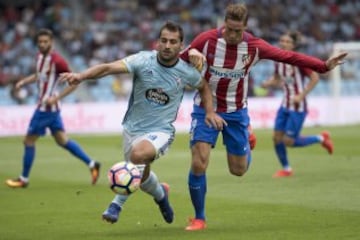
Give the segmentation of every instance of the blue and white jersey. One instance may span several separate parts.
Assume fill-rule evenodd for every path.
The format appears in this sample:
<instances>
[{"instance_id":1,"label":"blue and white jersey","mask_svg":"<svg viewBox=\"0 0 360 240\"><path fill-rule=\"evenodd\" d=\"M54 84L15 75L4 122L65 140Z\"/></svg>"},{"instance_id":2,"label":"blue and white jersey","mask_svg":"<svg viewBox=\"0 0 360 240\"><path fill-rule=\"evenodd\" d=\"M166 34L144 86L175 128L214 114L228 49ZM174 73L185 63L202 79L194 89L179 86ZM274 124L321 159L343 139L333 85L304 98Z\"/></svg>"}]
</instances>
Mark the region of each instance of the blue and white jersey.
<instances>
[{"instance_id":1,"label":"blue and white jersey","mask_svg":"<svg viewBox=\"0 0 360 240\"><path fill-rule=\"evenodd\" d=\"M143 51L127 57L124 60L129 72L133 74L133 87L127 111L123 120L123 125L126 130L133 134L142 134L157 131L173 134L176 130L172 124L176 119L178 110L183 97L184 91L186 85L196 88L201 83L201 75L196 69L181 59L174 65L170 67L162 65L157 59L157 51Z\"/></svg>"}]
</instances>

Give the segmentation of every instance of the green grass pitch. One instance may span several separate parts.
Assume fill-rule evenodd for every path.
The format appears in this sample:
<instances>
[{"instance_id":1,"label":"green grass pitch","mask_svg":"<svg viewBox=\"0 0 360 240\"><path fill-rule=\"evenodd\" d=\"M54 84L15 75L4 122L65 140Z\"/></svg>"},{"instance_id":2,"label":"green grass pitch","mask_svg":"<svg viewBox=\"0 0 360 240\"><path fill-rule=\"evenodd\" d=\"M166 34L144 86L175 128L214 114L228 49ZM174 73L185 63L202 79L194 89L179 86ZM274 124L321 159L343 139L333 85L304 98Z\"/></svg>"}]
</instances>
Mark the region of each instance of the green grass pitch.
<instances>
[{"instance_id":1,"label":"green grass pitch","mask_svg":"<svg viewBox=\"0 0 360 240\"><path fill-rule=\"evenodd\" d=\"M360 239L360 146L360 125L345 127L330 127L335 145L335 152L331 157L318 145L300 149L290 149L288 152L295 175L286 179L272 179L272 175L279 167L272 146L270 130L255 130L259 141L253 155L253 162L247 174L241 178L232 176L228 173L224 150L221 140L212 152L208 174L208 191L206 204L208 228L201 232L185 232L184 228L188 219L193 213L187 189L187 178L190 160L187 134L177 134L175 142L167 155L154 163L153 168L161 180L168 182L171 186L170 199L175 212L175 221L170 225L165 223L151 197L140 191L131 196L126 204L118 222L112 225L101 221L101 214L114 196L107 186L106 170L113 164L122 159L121 136L73 136L91 156L102 163L101 178L96 186L91 186L89 170L79 161L57 146L50 137L41 138L37 144L36 159L32 170L30 186L26 189L9 189L3 182L8 178L17 177L21 169L22 145L20 137L0 138L0 178L3 183L0 186L0 240L48 239L57 240L84 239L89 240L110 239L177 239L227 239L292 240L319 239ZM318 134L323 128L305 128L303 134Z\"/></svg>"}]
</instances>

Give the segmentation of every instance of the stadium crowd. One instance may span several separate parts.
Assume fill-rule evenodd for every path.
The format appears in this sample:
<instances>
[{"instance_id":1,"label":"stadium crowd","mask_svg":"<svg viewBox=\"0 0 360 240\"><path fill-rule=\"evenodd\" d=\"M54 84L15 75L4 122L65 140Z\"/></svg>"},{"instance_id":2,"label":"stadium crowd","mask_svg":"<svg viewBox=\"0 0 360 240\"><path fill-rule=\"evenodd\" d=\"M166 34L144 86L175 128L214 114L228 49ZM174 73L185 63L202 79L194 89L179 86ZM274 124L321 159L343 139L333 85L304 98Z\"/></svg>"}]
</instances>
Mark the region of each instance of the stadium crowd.
<instances>
[{"instance_id":1,"label":"stadium crowd","mask_svg":"<svg viewBox=\"0 0 360 240\"><path fill-rule=\"evenodd\" d=\"M228 3L233 1L191 0L140 0L124 1L112 0L54 1L43 0L15 1L5 0L0 2L0 73L0 105L19 103L34 103L31 97L34 89L30 87L22 92L11 91L14 83L22 77L34 72L33 59L36 49L33 41L35 32L40 28L45 27L52 29L57 37L56 49L66 56L74 70L80 70L98 63L112 61L143 49L149 49L153 48L158 27L166 20L178 21L183 27L186 35L184 43L189 43L197 33L220 24L223 19L219 19ZM302 52L326 59L331 52L333 43L339 41L355 41L360 39L360 1L352 0L305 0L301 1L279 0L245 1L251 13L247 28L255 35L263 38L270 42L275 44L281 33L289 29L298 30L304 35ZM110 79L104 83L103 88L94 88L95 82L91 82L85 87L93 94L88 98L70 98L70 101L80 101L85 99L96 100L113 100L127 95L126 85L121 85L119 79ZM11 100L5 101L6 97L10 96ZM265 72L272 70L266 67ZM112 96L105 98L100 96Z\"/></svg>"}]
</instances>

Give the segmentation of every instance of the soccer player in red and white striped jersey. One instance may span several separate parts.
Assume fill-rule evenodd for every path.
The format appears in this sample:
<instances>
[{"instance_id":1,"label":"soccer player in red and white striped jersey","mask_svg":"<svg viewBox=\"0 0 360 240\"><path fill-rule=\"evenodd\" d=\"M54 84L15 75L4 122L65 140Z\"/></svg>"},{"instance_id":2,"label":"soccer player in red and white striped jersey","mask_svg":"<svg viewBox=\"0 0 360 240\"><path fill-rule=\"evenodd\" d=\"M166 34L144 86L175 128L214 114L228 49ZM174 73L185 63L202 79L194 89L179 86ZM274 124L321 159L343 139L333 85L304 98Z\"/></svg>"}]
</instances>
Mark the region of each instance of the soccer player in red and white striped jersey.
<instances>
[{"instance_id":1,"label":"soccer player in red and white striped jersey","mask_svg":"<svg viewBox=\"0 0 360 240\"><path fill-rule=\"evenodd\" d=\"M198 68L204 65L204 77L209 82L212 92L215 110L228 124L221 130L223 137L223 142L226 147L228 166L230 173L237 176L245 175L250 163L251 155L248 139L248 131L249 119L247 108L248 76L252 67L261 59L269 59L311 69L317 72L327 72L342 62L347 53L341 53L329 59L325 62L319 59L294 52L280 49L271 45L265 41L255 37L247 31L248 10L244 4L231 4L226 8L224 26L216 29L212 29L199 34L182 54L182 58L192 63ZM194 104L194 109L192 114L191 137L192 161L188 179L190 194L195 211L195 215L185 230L201 230L206 228L205 213L206 175L206 170L209 163L210 150L216 143L219 131L204 124L204 112L201 101L196 94Z\"/></svg>"},{"instance_id":2,"label":"soccer player in red and white striped jersey","mask_svg":"<svg viewBox=\"0 0 360 240\"><path fill-rule=\"evenodd\" d=\"M61 73L70 71L67 63L59 54L52 50L53 36L52 31L48 29L40 29L37 35L37 45L39 52L36 58L36 73L21 80L16 84L16 90L26 84L36 82L38 87L38 95L39 95L37 107L30 122L27 133L24 139L23 172L18 178L6 180L6 184L10 187L17 188L23 188L28 186L30 172L35 156L35 143L39 137L45 135L47 127L50 130L57 144L65 149L85 163L90 169L92 180L92 184L95 184L99 176L100 163L93 161L82 149L75 141L69 139L66 134L60 112L60 107L59 100L66 96L74 90L77 86L68 86L59 94L57 93L59 81L58 77Z\"/></svg>"},{"instance_id":3,"label":"soccer player in red and white striped jersey","mask_svg":"<svg viewBox=\"0 0 360 240\"><path fill-rule=\"evenodd\" d=\"M291 147L305 147L317 143L321 143L324 148L331 154L333 151L333 145L329 133L325 131L316 136L299 136L307 114L307 104L306 97L310 91L314 88L319 80L319 75L315 72L307 68L304 68L280 62L275 62L275 72L273 77L263 83L262 86L268 88L282 86L284 93L283 101L277 113L273 136L275 151L282 166L282 169L276 172L272 177L286 177L291 176L293 172L290 166L287 156L286 146ZM292 51L295 50L299 43L301 36L298 32L289 32L284 34L280 37L279 46L283 49ZM306 78L310 81L306 84L305 82Z\"/></svg>"}]
</instances>

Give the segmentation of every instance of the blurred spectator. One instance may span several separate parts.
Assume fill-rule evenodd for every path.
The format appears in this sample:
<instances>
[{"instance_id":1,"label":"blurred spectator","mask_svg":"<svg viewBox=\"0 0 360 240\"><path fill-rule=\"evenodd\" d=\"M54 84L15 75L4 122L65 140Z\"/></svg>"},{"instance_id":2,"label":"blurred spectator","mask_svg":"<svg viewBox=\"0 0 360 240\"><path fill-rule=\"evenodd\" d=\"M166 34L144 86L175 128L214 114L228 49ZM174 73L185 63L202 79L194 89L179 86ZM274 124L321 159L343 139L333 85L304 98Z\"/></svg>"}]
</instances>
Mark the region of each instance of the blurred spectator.
<instances>
[{"instance_id":1,"label":"blurred spectator","mask_svg":"<svg viewBox=\"0 0 360 240\"><path fill-rule=\"evenodd\" d=\"M185 33L185 44L200 32L218 25L221 20L217 16L222 16L226 5L234 1L226 0L222 1L202 0L135 0L129 1L107 0L87 0L81 1L59 0L31 0L23 1L1 0L0 5L0 72L0 88L19 78L33 72L32 59L35 53L36 48L33 41L35 31L43 26L52 29L56 35L58 47L71 63L73 70L80 70L100 62L110 62L143 49L150 49L154 47L157 30L162 23L167 20L177 21L183 26ZM307 37L304 41L302 52L325 59L332 50L332 43L339 41L355 41L360 39L360 1L354 0L305 0L301 1L261 0L246 0L248 7L254 18L250 17L248 24L254 34L275 44L280 34L289 29L297 29ZM117 83L109 83L106 87L117 89ZM113 91L114 96L119 95L118 91ZM265 69L261 73L270 72ZM257 71L253 76L256 80Z\"/></svg>"}]
</instances>

